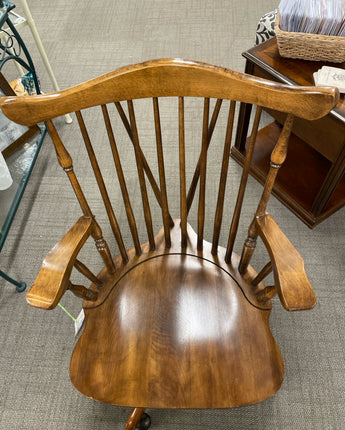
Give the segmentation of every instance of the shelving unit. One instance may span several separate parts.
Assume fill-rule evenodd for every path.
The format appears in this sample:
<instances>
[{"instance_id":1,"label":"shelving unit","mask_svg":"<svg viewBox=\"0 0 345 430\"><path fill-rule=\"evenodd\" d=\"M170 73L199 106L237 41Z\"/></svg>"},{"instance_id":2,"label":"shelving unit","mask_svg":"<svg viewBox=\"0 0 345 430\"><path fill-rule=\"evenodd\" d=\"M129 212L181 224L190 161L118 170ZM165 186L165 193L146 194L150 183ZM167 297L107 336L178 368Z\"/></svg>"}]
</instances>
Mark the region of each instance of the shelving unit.
<instances>
[{"instance_id":1,"label":"shelving unit","mask_svg":"<svg viewBox=\"0 0 345 430\"><path fill-rule=\"evenodd\" d=\"M337 106L325 117L316 121L308 121L295 118L293 133L290 139L287 159L279 171L273 191L274 195L306 224L312 228L324 220L345 205L345 112L344 97L342 96ZM313 85L313 73L326 63L284 58L279 55L276 39L274 38L243 53L246 60L246 73L259 77L291 85ZM259 131L256 143L250 172L252 176L262 183L265 181L269 165L269 155L279 136L280 125L284 122L285 118L279 111L268 111L275 121ZM241 104L239 116L239 125L235 145L232 150L231 156L239 163L243 165L248 141L248 129L251 112L251 105ZM345 63L336 65L345 69Z\"/></svg>"},{"instance_id":2,"label":"shelving unit","mask_svg":"<svg viewBox=\"0 0 345 430\"><path fill-rule=\"evenodd\" d=\"M33 169L46 133L46 127L43 125L39 125L23 130L22 135L11 142L6 142L6 148L2 151L13 180L12 185L6 190L0 191L0 252L4 245L12 223ZM16 5L6 0L0 0L0 34L1 38L0 43L0 87L3 94L8 95L15 95L13 90L3 75L2 70L8 62L15 62L21 69L31 73L35 88L36 93L40 94L40 89L34 65L30 55L23 41L11 19L11 12ZM0 276L14 285L19 292L25 290L26 286L25 282L14 280L0 269Z\"/></svg>"}]
</instances>

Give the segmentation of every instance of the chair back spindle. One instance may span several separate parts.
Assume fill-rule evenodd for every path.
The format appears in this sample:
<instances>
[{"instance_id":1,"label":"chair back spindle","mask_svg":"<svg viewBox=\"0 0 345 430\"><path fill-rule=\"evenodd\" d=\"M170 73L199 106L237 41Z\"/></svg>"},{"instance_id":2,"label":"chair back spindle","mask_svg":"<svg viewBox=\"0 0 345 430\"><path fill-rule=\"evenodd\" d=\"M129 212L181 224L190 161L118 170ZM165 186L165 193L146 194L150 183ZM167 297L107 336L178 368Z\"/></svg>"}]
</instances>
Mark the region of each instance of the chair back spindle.
<instances>
[{"instance_id":1,"label":"chair back spindle","mask_svg":"<svg viewBox=\"0 0 345 430\"><path fill-rule=\"evenodd\" d=\"M108 192L105 185L104 180L91 143L86 127L84 120L80 111L77 111L76 114L78 122L88 154L96 179L108 216L111 227L119 248L122 258L123 263L126 264L128 261L128 257L123 241L119 225L112 206L111 203ZM105 121L109 120L108 116L106 116Z\"/></svg>"},{"instance_id":2,"label":"chair back spindle","mask_svg":"<svg viewBox=\"0 0 345 430\"><path fill-rule=\"evenodd\" d=\"M231 101L229 109L228 119L226 133L223 155L221 172L219 184L219 188L216 209L214 224L213 236L212 245L212 255L216 255L218 246L222 220L223 214L225 195L226 185L228 173L228 169L230 156L231 143L236 105L235 101Z\"/></svg>"},{"instance_id":3,"label":"chair back spindle","mask_svg":"<svg viewBox=\"0 0 345 430\"><path fill-rule=\"evenodd\" d=\"M201 159L200 157L196 166L192 180L188 191L187 198L187 212L189 213L190 209L192 205L195 193L198 183L200 175L200 169ZM209 145L216 125L223 99L217 99L212 116L208 130L207 143L207 148Z\"/></svg>"},{"instance_id":4,"label":"chair back spindle","mask_svg":"<svg viewBox=\"0 0 345 430\"><path fill-rule=\"evenodd\" d=\"M170 248L171 246L170 229L172 220L169 212L166 181L164 159L162 138L162 134L160 116L158 98L154 96L153 101L154 119L155 125L156 145L157 153L157 157L159 172L159 176L161 191L161 197L162 203L161 205L164 230L165 244L166 248Z\"/></svg>"},{"instance_id":5,"label":"chair back spindle","mask_svg":"<svg viewBox=\"0 0 345 430\"><path fill-rule=\"evenodd\" d=\"M205 204L206 196L205 198L206 188L206 176L207 160L208 138L209 107L210 103L209 98L205 98L204 101L203 122L202 137L202 144L200 160L201 160L200 169L200 182L199 193L198 216L198 238L197 247L200 252L203 247L204 228L205 220Z\"/></svg>"},{"instance_id":6,"label":"chair back spindle","mask_svg":"<svg viewBox=\"0 0 345 430\"><path fill-rule=\"evenodd\" d=\"M181 229L181 246L182 250L186 249L187 245L187 215L188 211L187 206L186 176L186 167L185 144L185 130L184 107L184 98L180 96L179 99L179 169L180 191L180 207Z\"/></svg>"},{"instance_id":7,"label":"chair back spindle","mask_svg":"<svg viewBox=\"0 0 345 430\"><path fill-rule=\"evenodd\" d=\"M251 163L256 139L262 112L262 108L259 106L257 106L254 120L252 128L252 131L245 161L243 168L239 189L234 210L231 224L230 228L225 260L228 263L230 263L239 223L242 207L243 201Z\"/></svg>"},{"instance_id":8,"label":"chair back spindle","mask_svg":"<svg viewBox=\"0 0 345 430\"><path fill-rule=\"evenodd\" d=\"M149 242L150 250L155 250L155 244L153 228L151 211L148 197L144 173L142 152L140 150L140 145L133 104L132 99L127 101L130 119L130 123L132 131L136 162L142 199L145 220Z\"/></svg>"},{"instance_id":9,"label":"chair back spindle","mask_svg":"<svg viewBox=\"0 0 345 430\"><path fill-rule=\"evenodd\" d=\"M158 203L162 206L160 190L154 177L147 161L139 145L138 151L139 150L142 161L143 168L148 179L150 183ZM122 122L126 130L131 141L134 145L133 131L129 121L120 103L115 101L115 105L120 116ZM170 226L172 227L174 223L169 213L169 218Z\"/></svg>"},{"instance_id":10,"label":"chair back spindle","mask_svg":"<svg viewBox=\"0 0 345 430\"><path fill-rule=\"evenodd\" d=\"M123 170L118 150L107 109L105 105L102 106L102 111L107 131L111 149L115 166L126 211L128 221L134 244L136 255L141 255L141 247L136 223L130 199Z\"/></svg>"}]
</instances>

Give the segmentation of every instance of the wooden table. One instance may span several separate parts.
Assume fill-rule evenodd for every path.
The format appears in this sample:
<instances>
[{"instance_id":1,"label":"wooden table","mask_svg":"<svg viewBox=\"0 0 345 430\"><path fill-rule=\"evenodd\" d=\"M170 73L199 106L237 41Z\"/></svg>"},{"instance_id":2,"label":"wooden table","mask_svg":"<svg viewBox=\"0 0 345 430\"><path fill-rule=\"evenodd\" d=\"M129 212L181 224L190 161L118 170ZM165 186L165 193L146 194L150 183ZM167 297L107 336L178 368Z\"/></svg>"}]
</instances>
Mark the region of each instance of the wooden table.
<instances>
[{"instance_id":1,"label":"wooden table","mask_svg":"<svg viewBox=\"0 0 345 430\"><path fill-rule=\"evenodd\" d=\"M288 157L279 172L273 194L311 228L324 220L340 208L345 205L345 179L343 175L345 167L345 111L344 96L342 93L340 101L327 117L316 121L309 121L296 119L289 145ZM244 72L260 77L292 85L314 85L313 73L325 64L345 68L345 63L338 64L306 61L283 58L279 54L275 37L243 53L246 60L246 68ZM268 111L276 120L259 131L252 163L251 174L263 184L268 171L270 152L275 144L285 116L277 111ZM238 129L235 144L231 152L232 157L242 165L246 154L248 128L252 106L243 104L240 109Z\"/></svg>"}]
</instances>

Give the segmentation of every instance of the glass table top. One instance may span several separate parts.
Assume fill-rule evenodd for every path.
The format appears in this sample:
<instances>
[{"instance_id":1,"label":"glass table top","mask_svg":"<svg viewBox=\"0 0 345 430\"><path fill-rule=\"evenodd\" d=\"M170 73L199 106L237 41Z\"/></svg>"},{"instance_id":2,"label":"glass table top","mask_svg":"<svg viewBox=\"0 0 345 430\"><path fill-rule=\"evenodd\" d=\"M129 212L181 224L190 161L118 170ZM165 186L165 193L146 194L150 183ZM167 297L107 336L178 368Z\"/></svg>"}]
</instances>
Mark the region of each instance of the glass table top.
<instances>
[{"instance_id":1,"label":"glass table top","mask_svg":"<svg viewBox=\"0 0 345 430\"><path fill-rule=\"evenodd\" d=\"M37 134L25 143L6 159L7 165L13 180L12 184L8 189L0 191L0 225L1 229L0 234L0 252L2 248L13 220L33 168L44 138L46 131L46 127L42 124L39 134Z\"/></svg>"}]
</instances>

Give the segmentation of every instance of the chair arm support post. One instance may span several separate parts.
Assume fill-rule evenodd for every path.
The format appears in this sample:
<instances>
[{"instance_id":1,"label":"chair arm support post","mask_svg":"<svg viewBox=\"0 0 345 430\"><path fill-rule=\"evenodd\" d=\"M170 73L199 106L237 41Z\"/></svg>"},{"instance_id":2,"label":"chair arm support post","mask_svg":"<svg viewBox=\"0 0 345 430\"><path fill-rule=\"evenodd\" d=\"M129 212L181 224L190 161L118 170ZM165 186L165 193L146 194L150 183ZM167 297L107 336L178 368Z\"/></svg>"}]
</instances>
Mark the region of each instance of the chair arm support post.
<instances>
[{"instance_id":1,"label":"chair arm support post","mask_svg":"<svg viewBox=\"0 0 345 430\"><path fill-rule=\"evenodd\" d=\"M41 308L46 310L55 308L63 295L70 285L70 277L77 255L87 239L92 233L94 228L93 219L82 216L53 248L47 255L43 261L39 274L27 294L27 300L30 305Z\"/></svg>"},{"instance_id":2,"label":"chair arm support post","mask_svg":"<svg viewBox=\"0 0 345 430\"><path fill-rule=\"evenodd\" d=\"M273 298L276 294L276 290L275 286L268 286L261 290L257 293L256 294L257 299L263 303L265 303L269 300Z\"/></svg>"},{"instance_id":3,"label":"chair arm support post","mask_svg":"<svg viewBox=\"0 0 345 430\"><path fill-rule=\"evenodd\" d=\"M269 261L260 272L252 281L251 283L253 287L256 287L264 278L270 274L273 269L271 260Z\"/></svg>"},{"instance_id":4,"label":"chair arm support post","mask_svg":"<svg viewBox=\"0 0 345 430\"><path fill-rule=\"evenodd\" d=\"M70 281L68 289L73 292L74 295L85 300L94 301L96 301L98 297L98 293L87 288L85 286L72 284Z\"/></svg>"},{"instance_id":5,"label":"chair arm support post","mask_svg":"<svg viewBox=\"0 0 345 430\"><path fill-rule=\"evenodd\" d=\"M103 282L92 273L82 262L77 259L76 259L74 263L74 267L81 273L97 286L98 288L102 288Z\"/></svg>"},{"instance_id":6,"label":"chair arm support post","mask_svg":"<svg viewBox=\"0 0 345 430\"><path fill-rule=\"evenodd\" d=\"M266 214L265 216L256 217L256 221L258 232L266 247L271 259L276 289L282 304L288 311L311 309L316 305L316 297L307 277L305 272L303 259L291 243L283 233L270 215Z\"/></svg>"},{"instance_id":7,"label":"chair arm support post","mask_svg":"<svg viewBox=\"0 0 345 430\"><path fill-rule=\"evenodd\" d=\"M279 169L286 159L289 139L291 132L294 119L294 115L289 114L286 119L281 135L271 154L270 168L266 180L260 201L253 221L249 229L248 236L244 245L238 271L243 275L246 271L256 246L256 242L258 234L255 219L263 215L264 217L267 206Z\"/></svg>"},{"instance_id":8,"label":"chair arm support post","mask_svg":"<svg viewBox=\"0 0 345 430\"><path fill-rule=\"evenodd\" d=\"M85 217L93 218L93 227L92 236L95 241L96 247L100 254L108 269L109 273L114 273L116 269L107 244L103 237L101 228L95 220L79 182L74 171L72 158L62 142L62 141L52 121L48 120L46 122L48 130L53 142L59 163L67 175L69 179L75 194Z\"/></svg>"},{"instance_id":9,"label":"chair arm support post","mask_svg":"<svg viewBox=\"0 0 345 430\"><path fill-rule=\"evenodd\" d=\"M275 181L277 175L280 168L286 159L289 139L291 132L294 120L294 116L291 114L289 114L286 119L284 126L278 141L273 150L271 154L270 167L266 180L263 192L256 212L256 216L260 216L265 214L267 206Z\"/></svg>"}]
</instances>

